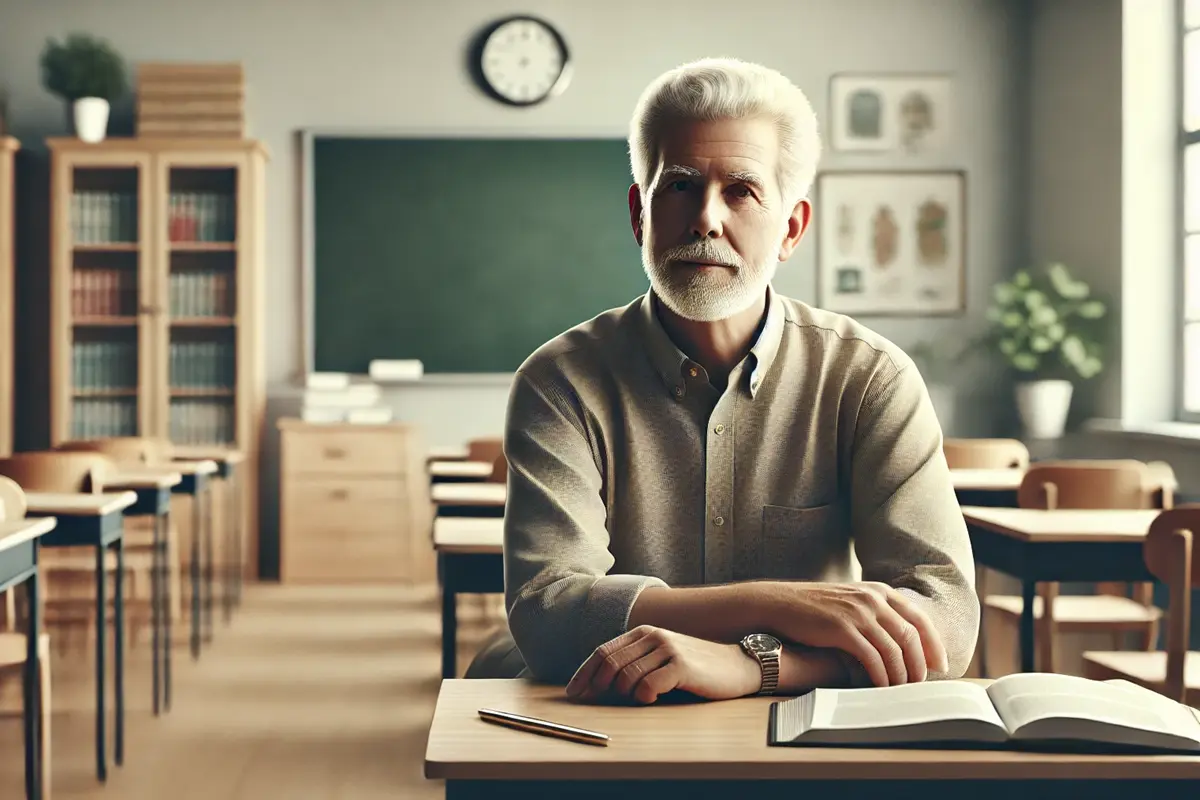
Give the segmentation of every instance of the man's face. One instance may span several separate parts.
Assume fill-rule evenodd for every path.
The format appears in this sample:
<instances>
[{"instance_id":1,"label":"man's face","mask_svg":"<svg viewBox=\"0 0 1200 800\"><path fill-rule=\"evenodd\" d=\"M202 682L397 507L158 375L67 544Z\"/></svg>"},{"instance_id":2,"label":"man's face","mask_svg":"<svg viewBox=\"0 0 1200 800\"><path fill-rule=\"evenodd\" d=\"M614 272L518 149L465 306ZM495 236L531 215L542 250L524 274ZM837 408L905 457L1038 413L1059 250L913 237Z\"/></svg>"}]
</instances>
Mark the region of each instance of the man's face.
<instances>
[{"instance_id":1,"label":"man's face","mask_svg":"<svg viewBox=\"0 0 1200 800\"><path fill-rule=\"evenodd\" d=\"M787 259L806 226L809 212L807 203L785 204L777 181L779 136L773 121L763 118L703 122L687 122L668 127L660 143L657 168L644 192L632 186L629 198L634 231L642 250L643 265L657 295L674 311L689 320L708 321L723 319L744 310L763 296L780 260Z\"/></svg>"}]
</instances>

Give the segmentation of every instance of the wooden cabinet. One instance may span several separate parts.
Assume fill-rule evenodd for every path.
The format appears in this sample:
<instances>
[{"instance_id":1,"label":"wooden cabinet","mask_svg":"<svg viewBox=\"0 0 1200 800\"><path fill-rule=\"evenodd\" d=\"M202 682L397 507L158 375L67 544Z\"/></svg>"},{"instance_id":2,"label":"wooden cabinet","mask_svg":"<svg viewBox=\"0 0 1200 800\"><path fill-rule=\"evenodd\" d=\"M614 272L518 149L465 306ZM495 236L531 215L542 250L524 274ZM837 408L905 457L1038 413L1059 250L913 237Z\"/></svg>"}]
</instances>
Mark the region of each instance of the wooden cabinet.
<instances>
[{"instance_id":1,"label":"wooden cabinet","mask_svg":"<svg viewBox=\"0 0 1200 800\"><path fill-rule=\"evenodd\" d=\"M258 453L265 413L265 377L263 349L264 195L265 149L257 142L232 139L110 139L96 145L60 137L47 142L51 154L50 437L52 447L70 440L136 435L169 439L183 455L226 447L244 453L242 506L247 575L257 575Z\"/></svg>"},{"instance_id":2,"label":"wooden cabinet","mask_svg":"<svg viewBox=\"0 0 1200 800\"><path fill-rule=\"evenodd\" d=\"M312 583L393 582L416 584L434 580L435 562L430 537L431 519L423 443L416 428L402 424L370 425L306 423L293 418L279 421L281 436L280 570L282 582Z\"/></svg>"},{"instance_id":3,"label":"wooden cabinet","mask_svg":"<svg viewBox=\"0 0 1200 800\"><path fill-rule=\"evenodd\" d=\"M14 266L15 250L14 220L15 216L14 187L14 156L19 147L17 141L10 137L0 137L0 457L11 454L13 445L13 421L15 402L14 398L15 310L14 300L15 286Z\"/></svg>"}]
</instances>

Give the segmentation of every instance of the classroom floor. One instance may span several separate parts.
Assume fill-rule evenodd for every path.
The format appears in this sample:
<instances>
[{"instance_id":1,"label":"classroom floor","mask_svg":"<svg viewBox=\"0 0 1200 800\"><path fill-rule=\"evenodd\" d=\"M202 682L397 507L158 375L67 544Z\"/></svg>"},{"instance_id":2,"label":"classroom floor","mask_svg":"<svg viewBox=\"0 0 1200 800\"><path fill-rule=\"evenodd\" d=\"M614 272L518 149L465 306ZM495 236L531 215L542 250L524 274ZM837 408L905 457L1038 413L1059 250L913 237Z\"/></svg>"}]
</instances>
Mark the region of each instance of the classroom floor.
<instances>
[{"instance_id":1,"label":"classroom floor","mask_svg":"<svg viewBox=\"0 0 1200 800\"><path fill-rule=\"evenodd\" d=\"M53 797L57 800L156 800L170 796L182 800L362 800L443 797L443 784L424 779L422 767L427 731L440 681L440 626L435 589L323 588L265 585L247 587L242 607L228 627L218 627L216 639L198 663L192 663L185 648L175 650L173 711L157 719L152 716L148 644L128 657L126 766L112 767L106 787L95 780L91 674L87 660L55 658L53 682L54 706L70 708L53 716ZM0 798L23 797L20 717L0 718ZM460 672L494 621L478 598L464 598L460 605Z\"/></svg>"}]
</instances>

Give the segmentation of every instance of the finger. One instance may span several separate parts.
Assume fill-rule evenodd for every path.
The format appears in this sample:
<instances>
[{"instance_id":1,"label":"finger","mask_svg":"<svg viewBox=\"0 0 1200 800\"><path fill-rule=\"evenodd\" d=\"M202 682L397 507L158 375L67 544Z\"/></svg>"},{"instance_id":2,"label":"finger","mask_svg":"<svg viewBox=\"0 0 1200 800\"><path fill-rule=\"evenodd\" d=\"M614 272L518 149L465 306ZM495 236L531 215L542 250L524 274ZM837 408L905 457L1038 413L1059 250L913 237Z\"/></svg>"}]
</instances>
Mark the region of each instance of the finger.
<instances>
[{"instance_id":1,"label":"finger","mask_svg":"<svg viewBox=\"0 0 1200 800\"><path fill-rule=\"evenodd\" d=\"M633 691L642 678L663 665L670 660L670 654L667 647L655 647L639 658L627 664L617 675L612 687L622 696L632 696Z\"/></svg>"},{"instance_id":2,"label":"finger","mask_svg":"<svg viewBox=\"0 0 1200 800\"><path fill-rule=\"evenodd\" d=\"M678 688L683 670L677 661L670 660L661 666L645 674L633 689L633 698L639 702L649 704L656 702L660 696Z\"/></svg>"},{"instance_id":3,"label":"finger","mask_svg":"<svg viewBox=\"0 0 1200 800\"><path fill-rule=\"evenodd\" d=\"M891 590L888 594L888 601L891 606L916 628L921 640L927 663L934 671L949 672L948 657L941 637L932 620L916 600L899 591Z\"/></svg>"},{"instance_id":4,"label":"finger","mask_svg":"<svg viewBox=\"0 0 1200 800\"><path fill-rule=\"evenodd\" d=\"M867 639L878 654L884 667L886 682L881 686L901 685L907 682L907 673L903 648L896 641L880 621L881 611L875 610L874 612L868 611L866 617L860 627L861 634ZM882 605L890 609L885 602L881 600Z\"/></svg>"},{"instance_id":5,"label":"finger","mask_svg":"<svg viewBox=\"0 0 1200 800\"><path fill-rule=\"evenodd\" d=\"M648 634L605 657L593 676L591 681L581 688L581 696L594 696L608 691L622 671L646 656L661 648L661 638L655 634Z\"/></svg>"},{"instance_id":6,"label":"finger","mask_svg":"<svg viewBox=\"0 0 1200 800\"><path fill-rule=\"evenodd\" d=\"M850 656L863 666L871 683L876 686L889 686L888 671L886 665L876 646L853 624L847 623L847 627L838 646Z\"/></svg>"},{"instance_id":7,"label":"finger","mask_svg":"<svg viewBox=\"0 0 1200 800\"><path fill-rule=\"evenodd\" d=\"M904 674L901 682L920 682L925 680L927 676L926 658L921 638L916 627L901 615L895 608L885 601L877 611L877 621L890 638L900 647Z\"/></svg>"},{"instance_id":8,"label":"finger","mask_svg":"<svg viewBox=\"0 0 1200 800\"><path fill-rule=\"evenodd\" d=\"M644 637L648 631L644 626L639 626L597 647L577 670L567 685L566 692L568 696L575 696L592 681L596 672L609 654L626 646L630 643Z\"/></svg>"}]
</instances>

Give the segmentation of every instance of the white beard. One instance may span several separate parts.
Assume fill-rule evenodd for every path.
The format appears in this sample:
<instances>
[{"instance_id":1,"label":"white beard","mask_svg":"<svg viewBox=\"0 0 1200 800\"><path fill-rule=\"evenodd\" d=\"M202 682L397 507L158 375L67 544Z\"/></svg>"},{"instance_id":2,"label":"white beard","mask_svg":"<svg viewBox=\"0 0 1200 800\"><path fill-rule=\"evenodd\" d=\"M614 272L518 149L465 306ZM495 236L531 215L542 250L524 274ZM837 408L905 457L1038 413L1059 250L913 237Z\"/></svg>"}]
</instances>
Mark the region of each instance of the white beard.
<instances>
[{"instance_id":1,"label":"white beard","mask_svg":"<svg viewBox=\"0 0 1200 800\"><path fill-rule=\"evenodd\" d=\"M763 264L750 265L730 249L705 238L691 244L669 249L654 259L648 242L641 248L643 267L655 293L671 310L685 319L707 322L728 318L746 309L763 296L777 269L778 259L768 258ZM729 267L703 270L675 265L679 262L689 260L720 263Z\"/></svg>"}]
</instances>

